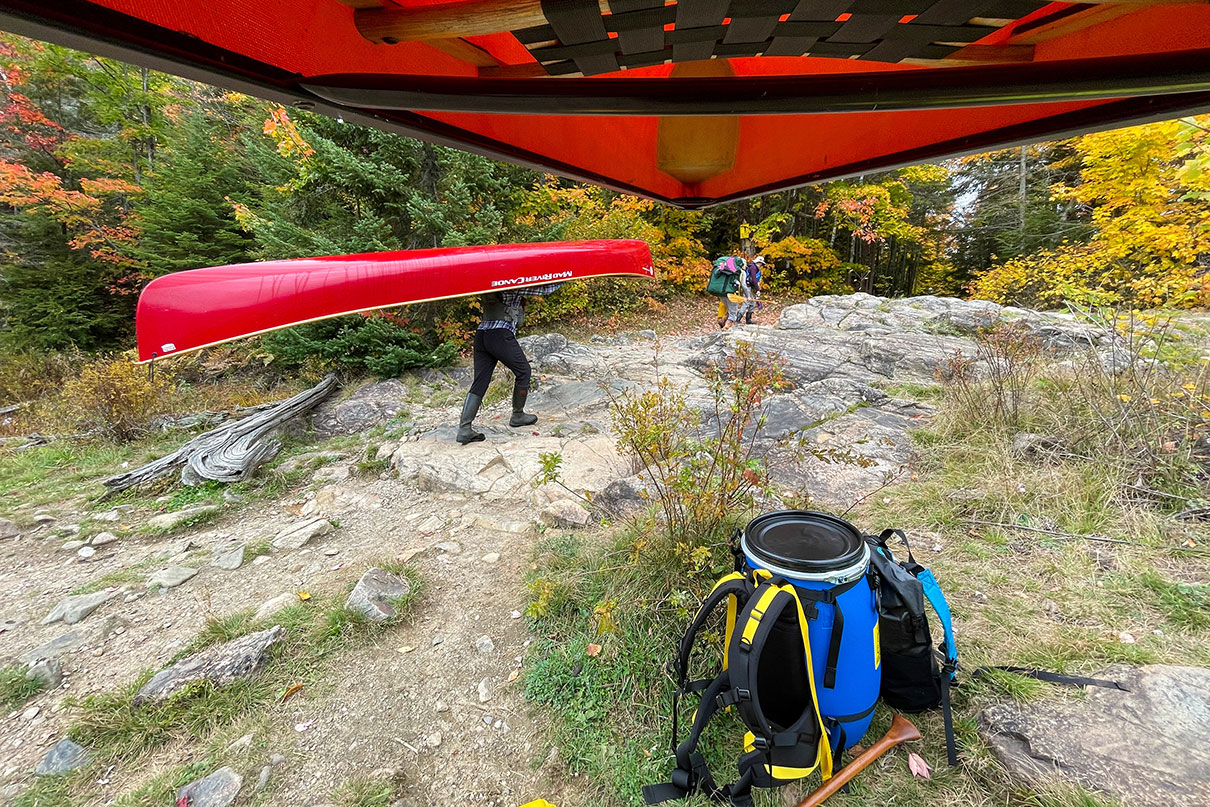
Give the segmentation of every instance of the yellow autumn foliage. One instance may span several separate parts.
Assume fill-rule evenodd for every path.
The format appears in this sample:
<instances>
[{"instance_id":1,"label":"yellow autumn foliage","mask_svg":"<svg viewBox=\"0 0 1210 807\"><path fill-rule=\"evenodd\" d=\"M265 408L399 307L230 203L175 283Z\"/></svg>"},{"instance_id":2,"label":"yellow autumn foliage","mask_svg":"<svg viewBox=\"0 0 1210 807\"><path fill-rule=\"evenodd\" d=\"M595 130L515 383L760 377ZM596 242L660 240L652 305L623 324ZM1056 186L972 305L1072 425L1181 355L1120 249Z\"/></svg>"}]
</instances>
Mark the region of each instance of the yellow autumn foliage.
<instances>
[{"instance_id":1,"label":"yellow autumn foliage","mask_svg":"<svg viewBox=\"0 0 1210 807\"><path fill-rule=\"evenodd\" d=\"M1086 243L1070 244L1007 261L979 275L969 289L974 297L1044 308L1059 306L1066 302L1097 305L1200 307L1210 305L1210 207L1210 115L1186 121L1171 121L1084 136L1072 142L1081 162L1080 180L1073 186L1054 186L1051 191L1052 199L1073 202L1090 210L1095 235Z\"/></svg>"},{"instance_id":2,"label":"yellow autumn foliage","mask_svg":"<svg viewBox=\"0 0 1210 807\"><path fill-rule=\"evenodd\" d=\"M153 417L171 410L172 377L160 367L152 377L147 367L136 364L128 358L120 357L95 360L81 367L77 375L65 383L60 399L69 410L63 413L64 419L83 431L95 433L121 441L133 439L145 430Z\"/></svg>"}]
</instances>

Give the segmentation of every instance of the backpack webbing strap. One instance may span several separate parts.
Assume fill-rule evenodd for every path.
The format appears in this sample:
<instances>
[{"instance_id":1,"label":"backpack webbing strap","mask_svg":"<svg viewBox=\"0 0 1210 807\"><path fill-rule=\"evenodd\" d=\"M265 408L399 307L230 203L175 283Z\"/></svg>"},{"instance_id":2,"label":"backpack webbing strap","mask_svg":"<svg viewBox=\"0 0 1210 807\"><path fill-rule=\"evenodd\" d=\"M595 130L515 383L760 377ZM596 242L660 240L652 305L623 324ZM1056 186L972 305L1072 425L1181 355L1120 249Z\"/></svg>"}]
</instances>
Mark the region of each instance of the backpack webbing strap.
<instances>
[{"instance_id":1,"label":"backpack webbing strap","mask_svg":"<svg viewBox=\"0 0 1210 807\"><path fill-rule=\"evenodd\" d=\"M728 598L726 632L724 639L724 651L734 626L740 597L746 598L751 590L751 585L742 574L735 572L724 576L717 582L702 604L686 631L678 648L675 671L678 678L678 687L683 691L692 691L688 678L689 661L698 632L722 600ZM726 652L724 652L722 669L726 671L727 665Z\"/></svg>"},{"instance_id":2,"label":"backpack webbing strap","mask_svg":"<svg viewBox=\"0 0 1210 807\"><path fill-rule=\"evenodd\" d=\"M831 605L834 613L832 629L825 666L824 688L835 689L836 677L844 625L843 611L836 602L837 598L851 589L866 578L862 576L834 588L825 590L801 590L797 592L799 598L811 602Z\"/></svg>"},{"instance_id":3,"label":"backpack webbing strap","mask_svg":"<svg viewBox=\"0 0 1210 807\"><path fill-rule=\"evenodd\" d=\"M719 695L729 684L729 676L724 671L704 690L688 736L675 749L677 766L672 772L669 782L643 787L644 799L649 806L670 800L685 798L700 788L712 797L718 793L718 789L702 755L696 750L702 733L718 708L716 700Z\"/></svg>"},{"instance_id":4,"label":"backpack webbing strap","mask_svg":"<svg viewBox=\"0 0 1210 807\"><path fill-rule=\"evenodd\" d=\"M1009 666L984 666L976 669L970 674L970 678L976 678L991 670L1013 673L1050 683L1060 684L1083 687L1092 686L1114 689L1125 692L1132 691L1115 681L1063 674L1034 669Z\"/></svg>"},{"instance_id":5,"label":"backpack webbing strap","mask_svg":"<svg viewBox=\"0 0 1210 807\"><path fill-rule=\"evenodd\" d=\"M948 765L955 768L958 763L951 705L951 677L943 673L941 683L942 695L941 702L946 743Z\"/></svg>"},{"instance_id":6,"label":"backpack webbing strap","mask_svg":"<svg viewBox=\"0 0 1210 807\"><path fill-rule=\"evenodd\" d=\"M888 528L882 531L876 540L877 544L883 548L888 550L887 545L888 540L892 537L899 537L907 550L909 564L913 567L918 565L913 555L907 538L905 533L902 529Z\"/></svg>"}]
</instances>

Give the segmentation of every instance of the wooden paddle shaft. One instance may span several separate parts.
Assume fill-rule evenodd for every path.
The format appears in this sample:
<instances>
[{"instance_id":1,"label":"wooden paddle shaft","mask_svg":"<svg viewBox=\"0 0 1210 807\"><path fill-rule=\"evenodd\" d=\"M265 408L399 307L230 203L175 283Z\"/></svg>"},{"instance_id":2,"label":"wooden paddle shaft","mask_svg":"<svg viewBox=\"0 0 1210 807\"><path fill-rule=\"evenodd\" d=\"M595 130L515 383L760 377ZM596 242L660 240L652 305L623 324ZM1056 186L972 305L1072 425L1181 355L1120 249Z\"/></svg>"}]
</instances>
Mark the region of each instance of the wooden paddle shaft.
<instances>
[{"instance_id":1,"label":"wooden paddle shaft","mask_svg":"<svg viewBox=\"0 0 1210 807\"><path fill-rule=\"evenodd\" d=\"M543 25L547 23L540 0L465 0L407 9L397 7L383 8L360 8L354 13L355 24L364 37L375 42L395 42L455 38L490 34ZM602 14L609 11L608 0L599 0L598 5Z\"/></svg>"},{"instance_id":2,"label":"wooden paddle shaft","mask_svg":"<svg viewBox=\"0 0 1210 807\"><path fill-rule=\"evenodd\" d=\"M894 747L904 742L920 739L921 735L917 728L908 720L896 714L888 731L884 736L806 798L798 803L797 807L817 807L882 755Z\"/></svg>"}]
</instances>

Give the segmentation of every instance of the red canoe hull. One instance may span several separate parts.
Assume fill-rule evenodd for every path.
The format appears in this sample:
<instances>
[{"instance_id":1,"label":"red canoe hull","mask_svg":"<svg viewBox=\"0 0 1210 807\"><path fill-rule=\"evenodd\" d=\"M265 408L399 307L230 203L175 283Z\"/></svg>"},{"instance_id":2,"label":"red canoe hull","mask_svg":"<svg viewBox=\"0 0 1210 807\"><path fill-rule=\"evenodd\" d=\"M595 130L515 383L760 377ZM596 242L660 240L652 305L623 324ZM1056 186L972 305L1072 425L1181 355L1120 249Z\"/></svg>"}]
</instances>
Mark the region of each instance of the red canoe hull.
<instances>
[{"instance_id":1,"label":"red canoe hull","mask_svg":"<svg viewBox=\"0 0 1210 807\"><path fill-rule=\"evenodd\" d=\"M142 292L137 308L136 323L139 361L147 361L303 323L353 313L535 285L605 276L655 277L649 246L637 239L504 245L359 254L222 266L176 273L152 280Z\"/></svg>"}]
</instances>

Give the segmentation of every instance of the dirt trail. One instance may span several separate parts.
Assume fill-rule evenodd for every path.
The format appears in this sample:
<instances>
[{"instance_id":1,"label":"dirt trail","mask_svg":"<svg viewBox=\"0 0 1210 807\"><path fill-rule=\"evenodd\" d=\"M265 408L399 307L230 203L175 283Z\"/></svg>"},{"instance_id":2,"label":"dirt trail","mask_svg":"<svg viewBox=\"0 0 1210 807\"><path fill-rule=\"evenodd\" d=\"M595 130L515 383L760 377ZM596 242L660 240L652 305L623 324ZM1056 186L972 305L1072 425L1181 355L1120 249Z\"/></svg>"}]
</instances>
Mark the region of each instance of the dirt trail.
<instances>
[{"instance_id":1,"label":"dirt trail","mask_svg":"<svg viewBox=\"0 0 1210 807\"><path fill-rule=\"evenodd\" d=\"M526 651L526 620L513 616L527 605L523 577L535 537L532 508L422 491L385 474L383 479L348 481L358 497L333 516L339 528L299 550L274 552L228 572L207 564L223 548L270 538L306 503L307 495L250 504L204 529L173 538L128 537L107 546L85 564L45 529L6 543L0 581L1 656L16 658L71 632L80 644L62 655L65 683L0 720L0 805L30 784L30 770L71 725L64 696L82 697L129 684L144 668L160 669L203 628L208 614L221 616L251 608L286 592L344 592L366 569L384 560L410 558L427 587L412 620L385 633L376 643L345 653L317 685L258 716L267 733L236 767L246 778L240 803L299 806L324 804L344 780L388 769L400 770L404 805L519 804L553 792L542 764L549 752L522 699L520 680L508 681ZM77 625L39 624L60 599L92 580L133 567L132 602L120 593ZM139 770L111 772L93 803L102 804L145 782L151 774L190 761L196 749L166 749L141 762ZM144 577L174 562L200 569L197 577L161 593L144 593ZM252 800L257 773L272 752L287 758L275 768L269 787ZM430 411L432 423L449 424L454 411ZM470 523L486 512L499 530ZM486 679L490 699L480 701L479 684ZM483 635L491 639L488 653L475 647ZM64 512L58 524L79 515ZM355 459L364 448L346 450Z\"/></svg>"}]
</instances>

